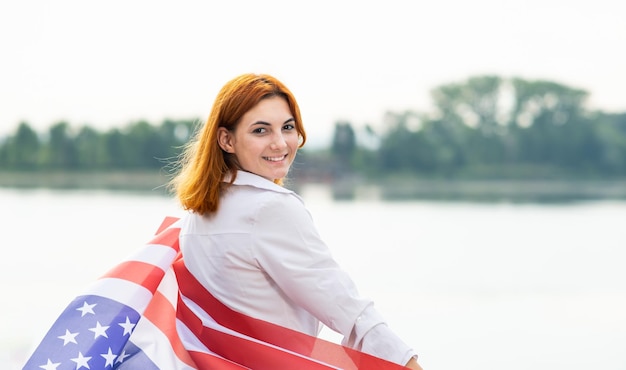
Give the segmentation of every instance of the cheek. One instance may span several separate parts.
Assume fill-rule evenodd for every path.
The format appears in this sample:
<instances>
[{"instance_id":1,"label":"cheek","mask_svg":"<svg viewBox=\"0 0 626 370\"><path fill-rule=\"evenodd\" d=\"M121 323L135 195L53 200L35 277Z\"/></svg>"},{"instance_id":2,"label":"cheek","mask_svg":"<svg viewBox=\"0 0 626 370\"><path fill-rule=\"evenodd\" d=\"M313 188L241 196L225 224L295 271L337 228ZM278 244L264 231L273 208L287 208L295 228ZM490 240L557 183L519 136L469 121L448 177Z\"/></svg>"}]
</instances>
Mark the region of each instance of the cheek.
<instances>
[{"instance_id":1,"label":"cheek","mask_svg":"<svg viewBox=\"0 0 626 370\"><path fill-rule=\"evenodd\" d=\"M254 153L255 152L260 151L263 146L264 145L257 140L252 140L248 139L246 140L240 140L238 144L240 152L244 155L249 154L253 155Z\"/></svg>"},{"instance_id":2,"label":"cheek","mask_svg":"<svg viewBox=\"0 0 626 370\"><path fill-rule=\"evenodd\" d=\"M297 135L288 135L290 136L286 137L286 142L287 142L289 146L294 147L294 146L297 147L300 143L300 137Z\"/></svg>"}]
</instances>

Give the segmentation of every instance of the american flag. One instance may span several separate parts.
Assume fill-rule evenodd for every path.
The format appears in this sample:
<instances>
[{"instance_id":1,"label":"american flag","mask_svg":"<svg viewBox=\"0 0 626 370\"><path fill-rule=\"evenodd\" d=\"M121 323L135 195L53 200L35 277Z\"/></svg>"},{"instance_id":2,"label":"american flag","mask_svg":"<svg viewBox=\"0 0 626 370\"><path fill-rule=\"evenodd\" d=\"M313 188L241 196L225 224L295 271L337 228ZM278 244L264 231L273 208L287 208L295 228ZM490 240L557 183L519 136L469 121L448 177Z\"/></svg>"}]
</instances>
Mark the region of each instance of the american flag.
<instances>
[{"instance_id":1,"label":"american flag","mask_svg":"<svg viewBox=\"0 0 626 370\"><path fill-rule=\"evenodd\" d=\"M24 370L139 369L185 370L232 369L358 369L387 370L402 369L402 366L314 337L243 315L228 308L212 296L186 269L180 255L178 240L180 229L176 218L166 217L154 238L136 254L118 265L98 280L87 292L72 301L52 326L23 368Z\"/></svg>"}]
</instances>

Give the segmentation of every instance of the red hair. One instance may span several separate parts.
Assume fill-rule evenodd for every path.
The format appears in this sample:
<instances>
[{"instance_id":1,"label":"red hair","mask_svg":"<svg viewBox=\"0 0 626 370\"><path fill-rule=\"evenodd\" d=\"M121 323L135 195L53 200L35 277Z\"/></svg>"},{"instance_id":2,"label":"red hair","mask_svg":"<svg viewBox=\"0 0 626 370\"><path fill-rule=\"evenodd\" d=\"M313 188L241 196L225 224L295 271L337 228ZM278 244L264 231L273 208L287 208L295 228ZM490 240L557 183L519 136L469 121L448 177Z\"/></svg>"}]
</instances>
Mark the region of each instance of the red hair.
<instances>
[{"instance_id":1,"label":"red hair","mask_svg":"<svg viewBox=\"0 0 626 370\"><path fill-rule=\"evenodd\" d=\"M302 122L299 107L293 95L284 84L272 76L263 74L243 74L231 80L224 85L217 96L207 121L201 129L197 130L181 155L179 163L179 172L172 180L170 184L183 208L199 214L209 214L217 211L221 192L223 188L222 181L229 171L231 175L231 184L235 179L238 168L236 161L232 160L231 155L223 151L218 144L218 128L223 127L229 130L234 130L243 115L258 104L261 100L271 97L278 96L285 99L293 116L295 128L300 138L299 148L303 146L306 140L306 135ZM282 185L282 179L275 179L274 182Z\"/></svg>"}]
</instances>

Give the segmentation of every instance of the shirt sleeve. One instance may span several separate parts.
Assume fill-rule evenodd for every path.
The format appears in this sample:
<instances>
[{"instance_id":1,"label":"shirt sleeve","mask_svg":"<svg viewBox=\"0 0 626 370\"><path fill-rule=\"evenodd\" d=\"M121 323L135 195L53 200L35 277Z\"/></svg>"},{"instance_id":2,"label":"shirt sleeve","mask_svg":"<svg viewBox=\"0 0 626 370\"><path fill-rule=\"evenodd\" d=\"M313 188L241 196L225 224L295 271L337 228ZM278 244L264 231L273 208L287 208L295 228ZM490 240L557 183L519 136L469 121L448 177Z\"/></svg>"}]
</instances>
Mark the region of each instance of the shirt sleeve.
<instances>
[{"instance_id":1,"label":"shirt sleeve","mask_svg":"<svg viewBox=\"0 0 626 370\"><path fill-rule=\"evenodd\" d=\"M413 354L412 350L405 344L387 327L382 316L374 309L373 302L360 296L355 285L348 275L333 259L329 249L321 239L310 215L300 200L293 195L277 194L259 208L259 212L256 216L253 234L253 253L260 266L294 303L305 309L326 325L344 336L343 345L404 365Z\"/></svg>"},{"instance_id":2,"label":"shirt sleeve","mask_svg":"<svg viewBox=\"0 0 626 370\"><path fill-rule=\"evenodd\" d=\"M348 346L398 364L405 365L413 357L417 357L416 352L397 336L387 325L379 313L375 310L373 306L368 306L364 312L357 318L355 326L350 338L347 339L354 343L347 343L345 339L343 344Z\"/></svg>"}]
</instances>

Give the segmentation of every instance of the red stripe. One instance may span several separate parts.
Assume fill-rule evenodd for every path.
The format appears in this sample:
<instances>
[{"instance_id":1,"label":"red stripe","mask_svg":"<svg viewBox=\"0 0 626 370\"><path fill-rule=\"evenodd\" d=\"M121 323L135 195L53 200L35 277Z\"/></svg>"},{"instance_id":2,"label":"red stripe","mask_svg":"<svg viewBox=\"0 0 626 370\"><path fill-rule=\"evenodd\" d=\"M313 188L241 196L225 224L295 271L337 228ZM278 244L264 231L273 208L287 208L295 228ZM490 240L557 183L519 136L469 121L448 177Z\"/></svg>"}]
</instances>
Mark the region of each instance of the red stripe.
<instances>
[{"instance_id":1,"label":"red stripe","mask_svg":"<svg viewBox=\"0 0 626 370\"><path fill-rule=\"evenodd\" d=\"M228 370L233 370L250 369L246 367L220 357L206 353L202 352L193 351L189 351L189 354L198 367L198 369L205 370L211 369Z\"/></svg>"},{"instance_id":2,"label":"red stripe","mask_svg":"<svg viewBox=\"0 0 626 370\"><path fill-rule=\"evenodd\" d=\"M192 332L208 349L221 356L238 364L257 370L295 369L304 370L327 370L333 368L328 366L315 362L307 358L298 356L264 344L228 334L203 326L200 318L198 317L179 299L177 307L177 315L179 319L185 323Z\"/></svg>"},{"instance_id":3,"label":"red stripe","mask_svg":"<svg viewBox=\"0 0 626 370\"><path fill-rule=\"evenodd\" d=\"M177 221L180 219L176 217L166 216L157 230L156 235L157 235L163 231L168 228L172 225Z\"/></svg>"},{"instance_id":4,"label":"red stripe","mask_svg":"<svg viewBox=\"0 0 626 370\"><path fill-rule=\"evenodd\" d=\"M246 335L278 346L287 348L298 353L308 353L313 348L317 338L305 335L293 330L281 327L277 325L241 314L229 308L207 291L188 270L184 264L184 260L179 260L173 265L178 281L180 292L185 296L196 303L216 321L221 325Z\"/></svg>"},{"instance_id":5,"label":"red stripe","mask_svg":"<svg viewBox=\"0 0 626 370\"><path fill-rule=\"evenodd\" d=\"M250 317L235 311L226 306L210 294L185 267L183 260L179 260L172 265L176 273L181 294L195 302L219 324L242 334L332 365L344 369L392 370L405 368L403 366L315 337L268 322ZM205 331L210 329L203 327L199 318L194 319L195 315L189 311L183 303L179 301L178 307L179 317L197 335L201 333L208 337L203 339L221 348L216 338L209 338ZM224 355L224 353L213 349L217 354ZM241 347L245 344L236 344Z\"/></svg>"},{"instance_id":6,"label":"red stripe","mask_svg":"<svg viewBox=\"0 0 626 370\"><path fill-rule=\"evenodd\" d=\"M156 235L148 244L153 244L169 246L178 252L180 250L179 245L178 239L180 231L179 228L170 228L163 230Z\"/></svg>"},{"instance_id":7,"label":"red stripe","mask_svg":"<svg viewBox=\"0 0 626 370\"><path fill-rule=\"evenodd\" d=\"M164 271L154 265L143 262L135 261L126 261L121 263L102 276L102 278L117 278L126 280L142 286L149 290L152 294L155 292L164 275Z\"/></svg>"},{"instance_id":8,"label":"red stripe","mask_svg":"<svg viewBox=\"0 0 626 370\"><path fill-rule=\"evenodd\" d=\"M197 367L182 343L176 329L176 313L174 308L164 295L157 290L143 315L143 316L153 323L159 330L165 334L169 341L172 349L176 356L183 362L190 366L195 368Z\"/></svg>"}]
</instances>

